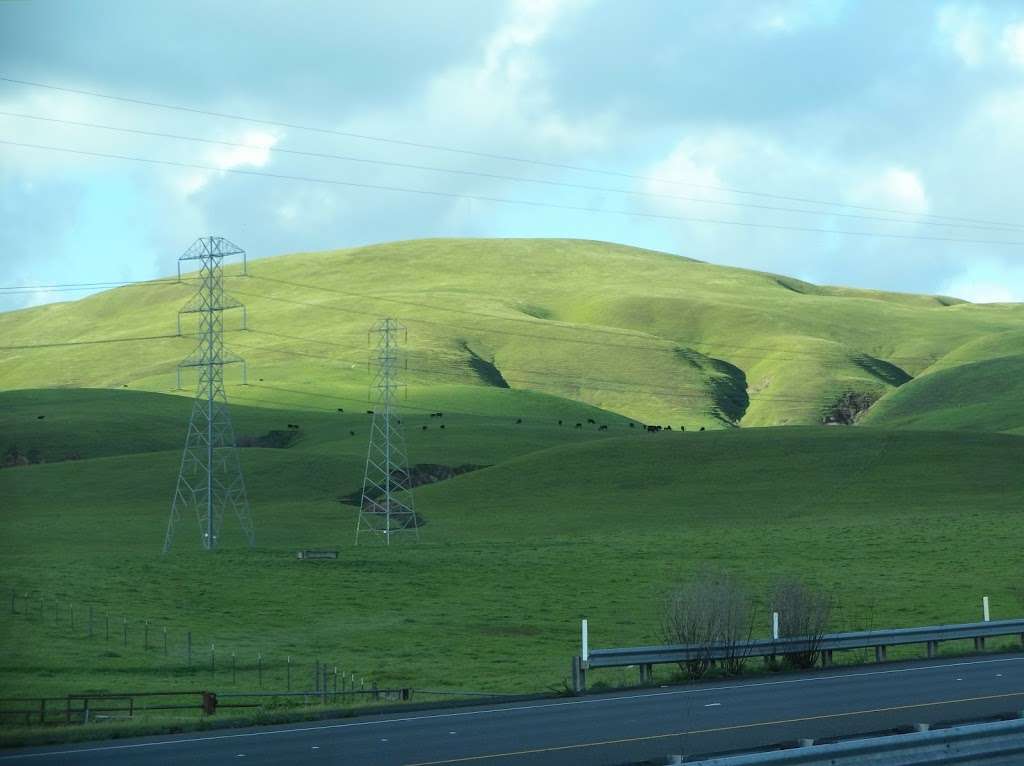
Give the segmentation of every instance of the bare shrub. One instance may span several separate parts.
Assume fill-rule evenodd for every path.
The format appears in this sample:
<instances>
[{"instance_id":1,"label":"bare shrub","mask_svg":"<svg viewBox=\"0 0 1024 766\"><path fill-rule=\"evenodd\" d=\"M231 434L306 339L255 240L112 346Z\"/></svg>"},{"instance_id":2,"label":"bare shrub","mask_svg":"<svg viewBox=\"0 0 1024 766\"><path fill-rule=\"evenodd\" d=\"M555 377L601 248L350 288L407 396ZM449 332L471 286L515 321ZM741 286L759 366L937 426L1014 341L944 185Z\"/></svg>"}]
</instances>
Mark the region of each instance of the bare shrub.
<instances>
[{"instance_id":1,"label":"bare shrub","mask_svg":"<svg viewBox=\"0 0 1024 766\"><path fill-rule=\"evenodd\" d=\"M834 604L833 597L828 592L810 585L797 578L790 577L779 580L773 588L770 600L771 609L779 613L779 637L804 639L798 645L798 650L787 654L785 658L788 663L799 668L809 668L814 666L819 656L821 643L829 624Z\"/></svg>"},{"instance_id":2,"label":"bare shrub","mask_svg":"<svg viewBox=\"0 0 1024 766\"><path fill-rule=\"evenodd\" d=\"M745 587L733 576L725 572L706 570L674 591L667 598L664 625L665 638L670 643L700 647L702 651L697 658L680 663L680 667L695 679L706 674L713 662L712 649L723 650L722 666L728 673L739 674L749 654L744 645L751 640L755 622L753 599Z\"/></svg>"}]
</instances>

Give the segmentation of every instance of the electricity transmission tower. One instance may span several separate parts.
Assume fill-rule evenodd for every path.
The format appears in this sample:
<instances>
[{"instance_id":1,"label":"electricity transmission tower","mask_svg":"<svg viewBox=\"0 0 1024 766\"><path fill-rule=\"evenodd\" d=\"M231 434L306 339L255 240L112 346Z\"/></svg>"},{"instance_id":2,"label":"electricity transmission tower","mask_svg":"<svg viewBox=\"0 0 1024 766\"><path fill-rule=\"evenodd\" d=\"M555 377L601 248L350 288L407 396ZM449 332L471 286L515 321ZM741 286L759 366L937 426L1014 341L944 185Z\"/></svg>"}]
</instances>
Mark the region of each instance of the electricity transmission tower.
<instances>
[{"instance_id":1,"label":"electricity transmission tower","mask_svg":"<svg viewBox=\"0 0 1024 766\"><path fill-rule=\"evenodd\" d=\"M176 488L163 546L164 554L169 551L182 514L194 510L199 524L201 546L208 551L218 546L225 509L231 509L237 517L249 546L255 545L254 530L225 392L223 368L225 364L241 363L245 383L245 363L240 357L226 352L223 345L224 311L242 305L224 294L222 258L245 253L238 246L220 237L205 237L197 240L179 259L179 275L182 261L199 261L199 284L196 294L179 313L179 335L181 314L199 314L198 345L193 353L178 365L178 388L183 368L197 368L199 377Z\"/></svg>"},{"instance_id":2,"label":"electricity transmission tower","mask_svg":"<svg viewBox=\"0 0 1024 766\"><path fill-rule=\"evenodd\" d=\"M410 533L419 540L418 521L414 508L412 485L404 439L394 405L395 393L398 386L398 335L406 336L406 328L393 319L387 318L377 323L370 332L377 335L377 370L372 386L375 391L373 416L356 533L356 545L362 532L381 536L386 544L390 544L392 536L401 533Z\"/></svg>"}]
</instances>

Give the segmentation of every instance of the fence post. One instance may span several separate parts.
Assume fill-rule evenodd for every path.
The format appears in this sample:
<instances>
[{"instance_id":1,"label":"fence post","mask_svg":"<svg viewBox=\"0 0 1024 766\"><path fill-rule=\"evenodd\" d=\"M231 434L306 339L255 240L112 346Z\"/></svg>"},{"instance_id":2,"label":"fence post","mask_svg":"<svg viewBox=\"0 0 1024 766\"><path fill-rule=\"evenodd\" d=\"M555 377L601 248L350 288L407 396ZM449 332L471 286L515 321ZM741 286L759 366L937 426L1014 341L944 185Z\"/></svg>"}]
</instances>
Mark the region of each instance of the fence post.
<instances>
[{"instance_id":1,"label":"fence post","mask_svg":"<svg viewBox=\"0 0 1024 766\"><path fill-rule=\"evenodd\" d=\"M109 613L105 617L105 637L108 642L110 638L110 633L109 626L110 628Z\"/></svg>"},{"instance_id":2,"label":"fence post","mask_svg":"<svg viewBox=\"0 0 1024 766\"><path fill-rule=\"evenodd\" d=\"M338 667L334 665L333 684L333 702L336 703L337 701L338 687Z\"/></svg>"},{"instance_id":3,"label":"fence post","mask_svg":"<svg viewBox=\"0 0 1024 766\"><path fill-rule=\"evenodd\" d=\"M237 680L236 663L236 655L234 651L232 651L231 656L232 680L232 684L235 684Z\"/></svg>"},{"instance_id":4,"label":"fence post","mask_svg":"<svg viewBox=\"0 0 1024 766\"><path fill-rule=\"evenodd\" d=\"M215 675L215 644L211 642L211 673Z\"/></svg>"},{"instance_id":5,"label":"fence post","mask_svg":"<svg viewBox=\"0 0 1024 766\"><path fill-rule=\"evenodd\" d=\"M168 648L167 629L165 625L162 630L163 634L163 638L164 650L165 658L168 654Z\"/></svg>"},{"instance_id":6,"label":"fence post","mask_svg":"<svg viewBox=\"0 0 1024 766\"><path fill-rule=\"evenodd\" d=\"M314 691L319 692L320 690L320 661L315 659L314 676Z\"/></svg>"},{"instance_id":7,"label":"fence post","mask_svg":"<svg viewBox=\"0 0 1024 766\"><path fill-rule=\"evenodd\" d=\"M187 665L190 669L192 665L192 638L191 631L187 631Z\"/></svg>"},{"instance_id":8,"label":"fence post","mask_svg":"<svg viewBox=\"0 0 1024 766\"><path fill-rule=\"evenodd\" d=\"M127 621L126 617L123 617L123 645L127 647L127 635L128 637Z\"/></svg>"},{"instance_id":9,"label":"fence post","mask_svg":"<svg viewBox=\"0 0 1024 766\"><path fill-rule=\"evenodd\" d=\"M69 617L70 627L73 632L74 628L74 607L73 602L69 605Z\"/></svg>"},{"instance_id":10,"label":"fence post","mask_svg":"<svg viewBox=\"0 0 1024 766\"><path fill-rule=\"evenodd\" d=\"M286 690L291 692L291 658L290 654L287 658L286 675Z\"/></svg>"},{"instance_id":11,"label":"fence post","mask_svg":"<svg viewBox=\"0 0 1024 766\"><path fill-rule=\"evenodd\" d=\"M148 641L148 637L149 621L145 619L144 624L144 650L149 650Z\"/></svg>"},{"instance_id":12,"label":"fence post","mask_svg":"<svg viewBox=\"0 0 1024 766\"><path fill-rule=\"evenodd\" d=\"M262 653L258 652L257 662L258 676L258 688L262 689Z\"/></svg>"},{"instance_id":13,"label":"fence post","mask_svg":"<svg viewBox=\"0 0 1024 766\"><path fill-rule=\"evenodd\" d=\"M90 604L89 608L88 625L88 634L90 639L94 637L93 623L94 621L94 608Z\"/></svg>"}]
</instances>

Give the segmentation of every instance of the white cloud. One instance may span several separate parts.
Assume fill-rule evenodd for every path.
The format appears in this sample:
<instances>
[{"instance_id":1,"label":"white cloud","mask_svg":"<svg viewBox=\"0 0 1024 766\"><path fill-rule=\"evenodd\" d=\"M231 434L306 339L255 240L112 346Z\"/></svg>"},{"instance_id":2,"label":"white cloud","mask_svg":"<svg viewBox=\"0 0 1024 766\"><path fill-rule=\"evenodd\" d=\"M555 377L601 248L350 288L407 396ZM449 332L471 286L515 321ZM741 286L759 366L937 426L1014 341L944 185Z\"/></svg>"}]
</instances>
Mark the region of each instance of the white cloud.
<instances>
[{"instance_id":1,"label":"white cloud","mask_svg":"<svg viewBox=\"0 0 1024 766\"><path fill-rule=\"evenodd\" d=\"M240 145L217 147L210 149L205 156L203 164L212 165L222 171L248 167L255 168L262 168L269 162L270 150L279 140L277 136L262 132L248 131L239 138L229 141ZM215 176L223 177L225 173L214 173L213 171L189 170L179 179L178 188L188 197L204 189Z\"/></svg>"},{"instance_id":2,"label":"white cloud","mask_svg":"<svg viewBox=\"0 0 1024 766\"><path fill-rule=\"evenodd\" d=\"M916 214L928 213L929 205L924 186L917 172L899 167L889 167L857 184L848 196L848 201L857 204L903 211Z\"/></svg>"},{"instance_id":3,"label":"white cloud","mask_svg":"<svg viewBox=\"0 0 1024 766\"><path fill-rule=\"evenodd\" d=\"M1019 67L1024 67L1024 22L1020 22L1013 24L1007 25L1004 29L1002 37L1002 48L1010 62Z\"/></svg>"},{"instance_id":4,"label":"white cloud","mask_svg":"<svg viewBox=\"0 0 1024 766\"><path fill-rule=\"evenodd\" d=\"M991 273L985 273L967 272L948 281L939 292L945 294L975 303L1002 303L1021 302L1024 298L1024 279L1018 279L1016 285L1008 284L1005 275L997 281L993 279ZM1020 278L1024 275L1016 275Z\"/></svg>"},{"instance_id":5,"label":"white cloud","mask_svg":"<svg viewBox=\"0 0 1024 766\"><path fill-rule=\"evenodd\" d=\"M967 7L957 4L943 6L938 13L937 22L939 32L947 44L964 65L970 68L980 67L986 61L992 34L991 25L984 10L976 6Z\"/></svg>"}]
</instances>

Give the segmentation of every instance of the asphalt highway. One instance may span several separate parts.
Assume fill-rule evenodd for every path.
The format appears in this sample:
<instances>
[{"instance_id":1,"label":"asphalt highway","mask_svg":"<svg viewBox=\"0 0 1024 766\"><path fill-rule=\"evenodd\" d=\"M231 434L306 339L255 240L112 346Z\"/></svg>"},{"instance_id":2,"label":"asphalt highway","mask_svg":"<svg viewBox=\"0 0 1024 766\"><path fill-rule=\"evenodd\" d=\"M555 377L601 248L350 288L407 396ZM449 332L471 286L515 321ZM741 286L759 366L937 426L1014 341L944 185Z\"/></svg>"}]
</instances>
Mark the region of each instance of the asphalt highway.
<instances>
[{"instance_id":1,"label":"asphalt highway","mask_svg":"<svg viewBox=\"0 0 1024 766\"><path fill-rule=\"evenodd\" d=\"M79 764L121 766L132 764L349 764L361 766L439 766L446 763L491 766L548 766L552 764L588 764L612 766L675 754L695 755L756 748L807 737L817 739L880 731L902 726L979 718L1024 710L1024 655L1002 655L822 670L800 674L465 708L439 709L268 727L226 730L0 752L0 764Z\"/></svg>"}]
</instances>

